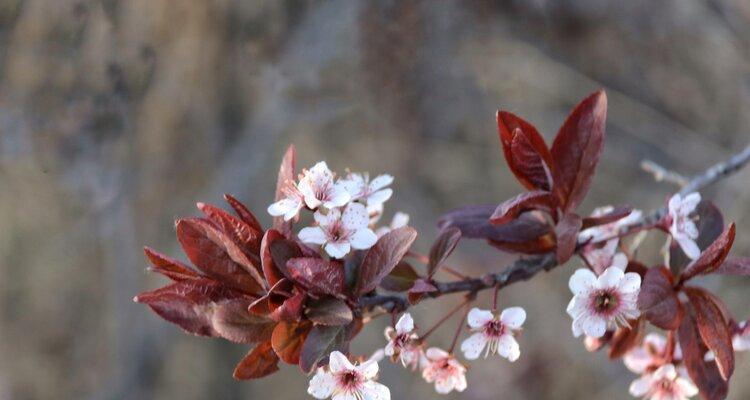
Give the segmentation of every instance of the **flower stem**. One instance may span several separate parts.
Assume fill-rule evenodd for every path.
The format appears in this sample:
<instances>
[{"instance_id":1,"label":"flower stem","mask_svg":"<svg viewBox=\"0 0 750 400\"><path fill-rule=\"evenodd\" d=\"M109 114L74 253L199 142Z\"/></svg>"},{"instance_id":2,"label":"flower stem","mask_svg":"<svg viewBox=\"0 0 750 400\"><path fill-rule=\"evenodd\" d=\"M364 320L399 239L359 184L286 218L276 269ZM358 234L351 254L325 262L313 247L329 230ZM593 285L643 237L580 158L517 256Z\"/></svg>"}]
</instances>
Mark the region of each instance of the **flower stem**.
<instances>
[{"instance_id":1,"label":"flower stem","mask_svg":"<svg viewBox=\"0 0 750 400\"><path fill-rule=\"evenodd\" d=\"M458 339L462 330L469 311L468 302L466 302L465 307L466 308L462 317L459 323L453 338L450 349L447 351L452 354L454 350Z\"/></svg>"},{"instance_id":2,"label":"flower stem","mask_svg":"<svg viewBox=\"0 0 750 400\"><path fill-rule=\"evenodd\" d=\"M471 297L467 297L464 301L460 303L452 309L444 316L423 335L421 335L419 340L422 341L426 340L433 332L464 306L468 304L473 300Z\"/></svg>"},{"instance_id":3,"label":"flower stem","mask_svg":"<svg viewBox=\"0 0 750 400\"><path fill-rule=\"evenodd\" d=\"M467 276L460 272L456 268L446 264L443 264L439 267L446 272L460 279L466 279ZM417 252L409 251L406 255L412 257L418 261L426 265L429 264L429 257L423 254Z\"/></svg>"}]
</instances>

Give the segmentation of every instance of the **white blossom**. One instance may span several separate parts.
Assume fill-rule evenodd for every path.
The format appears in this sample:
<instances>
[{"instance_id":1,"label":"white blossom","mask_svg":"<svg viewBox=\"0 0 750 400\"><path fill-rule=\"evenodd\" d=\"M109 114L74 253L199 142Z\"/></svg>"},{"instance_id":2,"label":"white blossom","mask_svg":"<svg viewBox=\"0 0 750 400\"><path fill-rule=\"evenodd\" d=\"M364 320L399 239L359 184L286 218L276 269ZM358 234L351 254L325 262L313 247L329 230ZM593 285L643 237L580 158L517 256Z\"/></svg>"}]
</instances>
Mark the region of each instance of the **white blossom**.
<instances>
[{"instance_id":1,"label":"white blossom","mask_svg":"<svg viewBox=\"0 0 750 400\"><path fill-rule=\"evenodd\" d=\"M347 190L341 182L334 182L334 174L329 169L325 161L321 161L316 164L309 170L304 170L298 186L299 191L303 196L305 204L310 208L314 210L321 206L330 209L343 206L349 202L351 197Z\"/></svg>"},{"instance_id":2,"label":"white blossom","mask_svg":"<svg viewBox=\"0 0 750 400\"><path fill-rule=\"evenodd\" d=\"M287 196L270 205L267 210L269 214L275 217L283 216L284 220L288 221L296 217L304 205L304 197L295 183L291 181L287 183L281 191Z\"/></svg>"},{"instance_id":3,"label":"white blossom","mask_svg":"<svg viewBox=\"0 0 750 400\"><path fill-rule=\"evenodd\" d=\"M384 203L392 196L393 190L386 187L392 183L394 179L393 176L385 174L377 176L371 182L369 178L369 173L349 173L346 178L339 182L344 186L351 197L352 201L363 201L366 205L371 206Z\"/></svg>"},{"instance_id":4,"label":"white blossom","mask_svg":"<svg viewBox=\"0 0 750 400\"><path fill-rule=\"evenodd\" d=\"M637 374L643 374L649 371L652 371L663 364L666 359L671 359L675 361L682 361L682 356L681 349L678 343L674 344L674 353L669 357L667 345L667 339L662 335L655 333L649 333L645 337L640 345L633 348L624 355L623 360L626 367L631 371Z\"/></svg>"},{"instance_id":5,"label":"white blossom","mask_svg":"<svg viewBox=\"0 0 750 400\"><path fill-rule=\"evenodd\" d=\"M408 214L401 212L396 212L392 219L392 220L389 226L376 229L376 233L379 238L391 231L408 225L410 218Z\"/></svg>"},{"instance_id":6,"label":"white blossom","mask_svg":"<svg viewBox=\"0 0 750 400\"><path fill-rule=\"evenodd\" d=\"M526 318L526 312L521 306L504 309L498 318L491 311L474 308L469 312L467 320L473 334L462 342L461 349L467 359L472 360L477 359L486 347L485 358L489 354L498 354L512 362L516 361L520 355L520 347L513 334L521 328Z\"/></svg>"},{"instance_id":7,"label":"white blossom","mask_svg":"<svg viewBox=\"0 0 750 400\"><path fill-rule=\"evenodd\" d=\"M671 221L669 230L672 237L679 245L687 256L691 259L695 259L699 257L701 251L695 241L699 235L695 222L690 218L690 214L694 212L701 199L700 193L695 192L687 195L683 198L679 193L672 196L668 203L668 215Z\"/></svg>"},{"instance_id":8,"label":"white blossom","mask_svg":"<svg viewBox=\"0 0 750 400\"><path fill-rule=\"evenodd\" d=\"M454 390L461 392L466 389L467 383L465 375L466 371L466 367L458 361L449 353L441 349L432 347L428 349L425 354L425 364L422 373L423 378L429 383L434 383L436 391L441 394L447 394Z\"/></svg>"},{"instance_id":9,"label":"white blossom","mask_svg":"<svg viewBox=\"0 0 750 400\"><path fill-rule=\"evenodd\" d=\"M634 396L649 400L686 400L698 394L698 389L690 379L684 367L677 368L672 364L665 364L651 373L646 373L631 383L629 390L630 394Z\"/></svg>"},{"instance_id":10,"label":"white blossom","mask_svg":"<svg viewBox=\"0 0 750 400\"><path fill-rule=\"evenodd\" d=\"M327 214L317 211L314 216L317 226L303 228L298 235L302 242L314 244L323 245L326 252L333 258L342 258L350 252L351 248L358 249L366 249L372 247L378 239L375 233L369 229L367 212L364 206L358 203L350 203L344 210L343 214L336 208L329 210Z\"/></svg>"},{"instance_id":11,"label":"white blossom","mask_svg":"<svg viewBox=\"0 0 750 400\"><path fill-rule=\"evenodd\" d=\"M378 372L377 360L371 359L359 365L353 365L344 354L335 351L330 354L328 368L319 368L309 384L307 392L316 399L349 400L390 400L390 390L384 385L379 383L374 380Z\"/></svg>"},{"instance_id":12,"label":"white blossom","mask_svg":"<svg viewBox=\"0 0 750 400\"><path fill-rule=\"evenodd\" d=\"M422 348L416 342L419 336L413 331L415 330L413 319L409 313L405 313L400 317L395 326L395 328L390 326L385 329L385 336L388 341L383 353L395 361L400 361L404 367L410 367L413 371L418 367L423 356Z\"/></svg>"}]
</instances>

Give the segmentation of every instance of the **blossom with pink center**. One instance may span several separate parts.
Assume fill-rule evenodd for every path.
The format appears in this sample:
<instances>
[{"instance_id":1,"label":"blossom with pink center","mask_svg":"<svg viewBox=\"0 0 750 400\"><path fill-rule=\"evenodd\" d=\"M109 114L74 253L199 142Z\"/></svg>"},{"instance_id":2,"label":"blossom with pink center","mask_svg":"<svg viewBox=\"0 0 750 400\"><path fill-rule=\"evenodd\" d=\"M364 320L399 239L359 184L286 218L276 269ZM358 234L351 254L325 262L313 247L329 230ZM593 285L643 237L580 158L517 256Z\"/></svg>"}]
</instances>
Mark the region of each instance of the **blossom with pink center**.
<instances>
[{"instance_id":1,"label":"blossom with pink center","mask_svg":"<svg viewBox=\"0 0 750 400\"><path fill-rule=\"evenodd\" d=\"M467 359L472 360L477 359L486 347L485 357L490 354L498 354L512 362L516 361L520 355L520 347L513 334L520 329L526 318L526 311L520 307L512 307L503 310L499 317L495 316L491 311L474 308L469 312L467 321L473 333L470 337L462 342L461 349Z\"/></svg>"},{"instance_id":2,"label":"blossom with pink center","mask_svg":"<svg viewBox=\"0 0 750 400\"><path fill-rule=\"evenodd\" d=\"M429 348L425 354L425 364L422 371L423 378L429 383L434 383L436 391L441 394L447 394L454 390L461 392L466 389L467 383L465 375L466 371L466 367L458 361L450 353L438 348Z\"/></svg>"},{"instance_id":3,"label":"blossom with pink center","mask_svg":"<svg viewBox=\"0 0 750 400\"><path fill-rule=\"evenodd\" d=\"M334 258L342 258L350 252L351 248L358 249L366 249L372 247L378 239L375 233L369 229L367 212L364 206L358 203L351 203L345 208L343 213L338 209L330 209L326 215L318 211L314 216L318 226L303 228L298 235L301 241L305 243L323 245L327 253Z\"/></svg>"},{"instance_id":4,"label":"blossom with pink center","mask_svg":"<svg viewBox=\"0 0 750 400\"><path fill-rule=\"evenodd\" d=\"M385 330L385 336L388 341L383 353L394 361L400 361L404 367L409 367L414 370L419 366L422 356L422 348L416 342L418 336L414 331L414 323L410 313L406 313L399 318L395 327L387 327Z\"/></svg>"},{"instance_id":5,"label":"blossom with pink center","mask_svg":"<svg viewBox=\"0 0 750 400\"><path fill-rule=\"evenodd\" d=\"M304 197L298 188L295 182L289 181L282 190L286 197L270 205L267 210L269 214L275 217L283 216L284 220L288 221L296 217L304 205Z\"/></svg>"},{"instance_id":6,"label":"blossom with pink center","mask_svg":"<svg viewBox=\"0 0 750 400\"><path fill-rule=\"evenodd\" d=\"M626 367L631 371L637 374L642 374L653 371L664 364L665 360L669 359L677 361L682 360L682 354L679 344L675 344L674 353L670 356L667 352L667 339L662 335L655 333L649 333L644 339L641 345L635 347L623 356L623 360Z\"/></svg>"},{"instance_id":7,"label":"blossom with pink center","mask_svg":"<svg viewBox=\"0 0 750 400\"><path fill-rule=\"evenodd\" d=\"M665 364L651 373L646 373L631 383L629 390L631 395L649 400L686 400L698 394L698 389L690 379L684 367L677 368L672 364Z\"/></svg>"},{"instance_id":8,"label":"blossom with pink center","mask_svg":"<svg viewBox=\"0 0 750 400\"><path fill-rule=\"evenodd\" d=\"M375 230L378 237L381 237L391 231L402 227L407 226L410 218L408 214L401 212L397 212L393 217L391 222L389 226L385 227L381 227Z\"/></svg>"},{"instance_id":9,"label":"blossom with pink center","mask_svg":"<svg viewBox=\"0 0 750 400\"><path fill-rule=\"evenodd\" d=\"M309 208L314 210L321 206L330 209L343 206L350 201L351 197L344 186L341 182L334 182L334 174L329 170L325 161L321 161L316 164L309 170L304 170L298 186L299 191L302 195L305 203Z\"/></svg>"},{"instance_id":10,"label":"blossom with pink center","mask_svg":"<svg viewBox=\"0 0 750 400\"><path fill-rule=\"evenodd\" d=\"M379 383L374 380L378 372L378 366L377 361L371 359L359 365L353 365L344 354L335 351L330 354L328 368L319 368L309 384L307 393L317 399L348 400L390 400L390 390L384 385Z\"/></svg>"},{"instance_id":11,"label":"blossom with pink center","mask_svg":"<svg viewBox=\"0 0 750 400\"><path fill-rule=\"evenodd\" d=\"M617 235L622 227L630 225L641 219L642 215L642 211L638 210L633 210L629 215L616 221L606 224L582 230L578 237L578 243L582 244L587 243L582 249L582 255L593 269L598 272L603 271L611 262L617 251L619 243L619 239ZM596 208L591 215L593 217L599 217L607 214L613 211L615 207L609 206Z\"/></svg>"},{"instance_id":12,"label":"blossom with pink center","mask_svg":"<svg viewBox=\"0 0 750 400\"><path fill-rule=\"evenodd\" d=\"M340 181L350 195L352 201L362 200L366 205L371 206L384 203L392 196L393 190L386 187L392 183L394 179L393 176L385 174L377 176L371 182L369 178L369 173L349 173L346 178Z\"/></svg>"},{"instance_id":13,"label":"blossom with pink center","mask_svg":"<svg viewBox=\"0 0 750 400\"><path fill-rule=\"evenodd\" d=\"M698 237L699 233L695 223L690 217L690 214L694 212L701 199L700 193L695 192L683 197L679 193L672 196L668 203L668 217L671 222L669 230L672 237L679 245L685 254L691 259L696 259L700 256L701 251L695 241Z\"/></svg>"},{"instance_id":14,"label":"blossom with pink center","mask_svg":"<svg viewBox=\"0 0 750 400\"><path fill-rule=\"evenodd\" d=\"M636 273L626 273L621 269L615 266L610 266L598 277L588 269L578 269L570 278L569 287L574 295L567 308L568 314L573 318L572 329L574 336L578 337L583 334L596 338L602 337L608 329L613 329L619 326L629 326L628 320L636 319L640 314L636 303L641 284L641 277Z\"/></svg>"}]
</instances>

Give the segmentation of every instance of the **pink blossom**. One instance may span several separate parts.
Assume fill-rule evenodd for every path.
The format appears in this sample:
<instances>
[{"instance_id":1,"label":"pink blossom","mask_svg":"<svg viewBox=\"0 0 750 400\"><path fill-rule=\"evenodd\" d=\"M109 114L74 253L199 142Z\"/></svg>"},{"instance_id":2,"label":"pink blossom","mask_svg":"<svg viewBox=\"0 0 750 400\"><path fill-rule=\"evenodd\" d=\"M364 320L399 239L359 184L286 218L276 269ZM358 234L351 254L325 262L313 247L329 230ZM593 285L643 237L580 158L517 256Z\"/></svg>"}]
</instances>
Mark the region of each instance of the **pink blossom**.
<instances>
[{"instance_id":1,"label":"pink blossom","mask_svg":"<svg viewBox=\"0 0 750 400\"><path fill-rule=\"evenodd\" d=\"M313 215L318 226L303 228L298 235L302 242L307 243L323 245L327 253L334 258L342 258L350 252L351 248L358 249L366 249L372 247L378 239L375 233L368 228L368 217L365 207L358 203L350 203L345 209L343 214L337 209L330 209L326 215L319 211Z\"/></svg>"},{"instance_id":2,"label":"pink blossom","mask_svg":"<svg viewBox=\"0 0 750 400\"><path fill-rule=\"evenodd\" d=\"M357 366L352 364L344 354L335 351L330 354L328 368L319 368L309 384L307 393L317 399L348 400L390 400L390 390L384 385L379 383L374 380L378 372L378 366L377 361L371 359Z\"/></svg>"},{"instance_id":3,"label":"pink blossom","mask_svg":"<svg viewBox=\"0 0 750 400\"><path fill-rule=\"evenodd\" d=\"M583 247L582 251L582 255L593 269L600 272L612 263L612 258L616 255L619 242L617 235L622 227L630 225L639 220L642 216L641 210L633 210L629 215L614 222L586 229L579 234L578 243L585 243L590 242ZM605 215L613 211L614 207L610 206L606 206L595 209L591 216L598 217Z\"/></svg>"},{"instance_id":4,"label":"pink blossom","mask_svg":"<svg viewBox=\"0 0 750 400\"><path fill-rule=\"evenodd\" d=\"M388 342L384 350L385 355L391 357L393 361L400 361L404 367L410 367L413 371L418 367L423 356L422 348L416 342L418 336L414 331L414 323L410 313L404 313L396 323L395 328L389 326L385 330L385 336Z\"/></svg>"},{"instance_id":5,"label":"pink blossom","mask_svg":"<svg viewBox=\"0 0 750 400\"><path fill-rule=\"evenodd\" d=\"M401 212L397 212L393 217L391 222L389 226L385 227L381 227L375 230L378 237L381 237L391 231L402 227L407 226L410 218L408 214Z\"/></svg>"},{"instance_id":6,"label":"pink blossom","mask_svg":"<svg viewBox=\"0 0 750 400\"><path fill-rule=\"evenodd\" d=\"M371 182L369 178L369 173L349 173L346 178L340 181L350 195L352 201L362 201L368 206L382 204L392 196L393 190L386 187L392 183L394 179L393 176L385 174L377 176Z\"/></svg>"},{"instance_id":7,"label":"pink blossom","mask_svg":"<svg viewBox=\"0 0 750 400\"><path fill-rule=\"evenodd\" d=\"M314 210L321 206L331 209L336 207L340 207L349 202L351 197L344 186L340 182L334 183L334 174L329 170L325 161L321 161L316 164L309 170L304 170L298 186L299 191L303 196L305 204L310 208Z\"/></svg>"},{"instance_id":8,"label":"pink blossom","mask_svg":"<svg viewBox=\"0 0 750 400\"><path fill-rule=\"evenodd\" d=\"M425 364L422 373L423 378L429 383L434 383L436 391L441 394L447 394L454 390L461 392L466 389L467 383L465 375L466 371L466 367L458 361L452 355L441 349L432 347L428 349L425 354Z\"/></svg>"},{"instance_id":9,"label":"pink blossom","mask_svg":"<svg viewBox=\"0 0 750 400\"><path fill-rule=\"evenodd\" d=\"M486 347L485 358L489 353L498 354L512 362L516 361L520 355L519 345L514 336L515 332L520 329L526 318L526 312L521 306L504 309L498 318L491 311L474 308L469 312L467 321L473 333L470 337L462 342L461 349L467 359L472 360L477 359Z\"/></svg>"},{"instance_id":10,"label":"pink blossom","mask_svg":"<svg viewBox=\"0 0 750 400\"><path fill-rule=\"evenodd\" d=\"M698 237L699 233L695 223L690 217L690 214L694 212L701 199L700 193L695 192L687 195L683 198L679 193L672 196L669 201L668 206L668 217L671 222L669 230L672 237L679 245L687 256L691 259L695 259L699 257L701 251L695 241Z\"/></svg>"},{"instance_id":11,"label":"pink blossom","mask_svg":"<svg viewBox=\"0 0 750 400\"><path fill-rule=\"evenodd\" d=\"M286 183L285 187L282 190L286 197L270 205L267 210L269 214L275 217L283 216L284 220L288 221L296 217L304 205L304 197L298 188L295 182L290 181Z\"/></svg>"},{"instance_id":12,"label":"pink blossom","mask_svg":"<svg viewBox=\"0 0 750 400\"><path fill-rule=\"evenodd\" d=\"M572 328L574 336L578 338L582 333L595 338L603 337L607 329L613 329L619 326L628 326L628 320L637 318L640 314L636 304L641 282L640 276L635 273L626 273L621 269L615 266L610 266L598 277L588 269L578 269L571 277L569 283L570 289L574 295L567 308L567 312L573 319Z\"/></svg>"},{"instance_id":13,"label":"pink blossom","mask_svg":"<svg viewBox=\"0 0 750 400\"><path fill-rule=\"evenodd\" d=\"M684 367L677 368L672 364L665 364L652 373L646 373L631 383L629 390L630 394L634 396L650 400L685 400L698 394L698 389L689 378Z\"/></svg>"},{"instance_id":14,"label":"pink blossom","mask_svg":"<svg viewBox=\"0 0 750 400\"><path fill-rule=\"evenodd\" d=\"M653 371L664 364L665 360L670 359L677 361L682 360L682 354L679 344L675 344L674 353L669 357L667 345L667 339L662 335L655 333L649 333L644 339L642 344L630 350L623 358L625 366L631 371L637 374L642 374Z\"/></svg>"}]
</instances>

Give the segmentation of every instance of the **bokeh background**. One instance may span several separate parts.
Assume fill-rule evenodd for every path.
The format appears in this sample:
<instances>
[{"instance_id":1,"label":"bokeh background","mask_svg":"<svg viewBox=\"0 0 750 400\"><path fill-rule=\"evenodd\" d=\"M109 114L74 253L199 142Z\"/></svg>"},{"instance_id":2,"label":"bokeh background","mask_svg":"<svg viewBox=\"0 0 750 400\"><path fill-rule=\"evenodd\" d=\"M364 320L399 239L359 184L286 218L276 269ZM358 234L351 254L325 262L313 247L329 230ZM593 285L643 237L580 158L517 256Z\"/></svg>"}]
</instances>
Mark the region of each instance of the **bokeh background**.
<instances>
[{"instance_id":1,"label":"bokeh background","mask_svg":"<svg viewBox=\"0 0 750 400\"><path fill-rule=\"evenodd\" d=\"M416 248L426 251L435 233L436 216L459 205L500 201L521 191L503 162L493 122L496 108L515 111L535 123L549 140L572 107L588 93L603 86L610 100L605 153L583 212L607 203L628 203L647 209L660 206L675 187L654 181L637 167L642 159L651 159L688 175L744 147L750 139L750 6L746 0L388 1L196 0L0 0L0 399L195 399L306 398L307 379L290 366L268 379L255 382L233 382L231 370L247 349L243 346L185 335L131 300L134 294L165 282L148 274L140 246L147 244L175 257L180 254L171 224L176 217L195 214L195 201L217 202L229 191L250 205L265 223L271 220L263 211L272 199L277 165L287 144L297 144L302 166L324 158L334 168L394 173L396 195L387 203L386 221L395 210L407 211L421 234ZM467 391L450 399L628 399L627 387L634 376L602 354L590 354L572 337L565 311L571 265L503 290L500 304L525 306L529 314L519 361L512 365L498 358L472 363ZM740 226L734 254L747 256L750 233L750 172L745 171L705 191ZM438 397L418 376L384 362L381 377L397 399L429 399ZM450 261L476 274L500 269L511 257L467 240ZM748 280L712 279L703 283L720 292L740 318L748 315ZM750 398L750 354L740 358L730 398ZM381 320L356 339L354 350L366 354L383 345ZM455 299L425 303L414 311L418 323L428 327ZM435 344L448 347L455 321L435 336ZM662 236L641 254L653 263Z\"/></svg>"}]
</instances>

